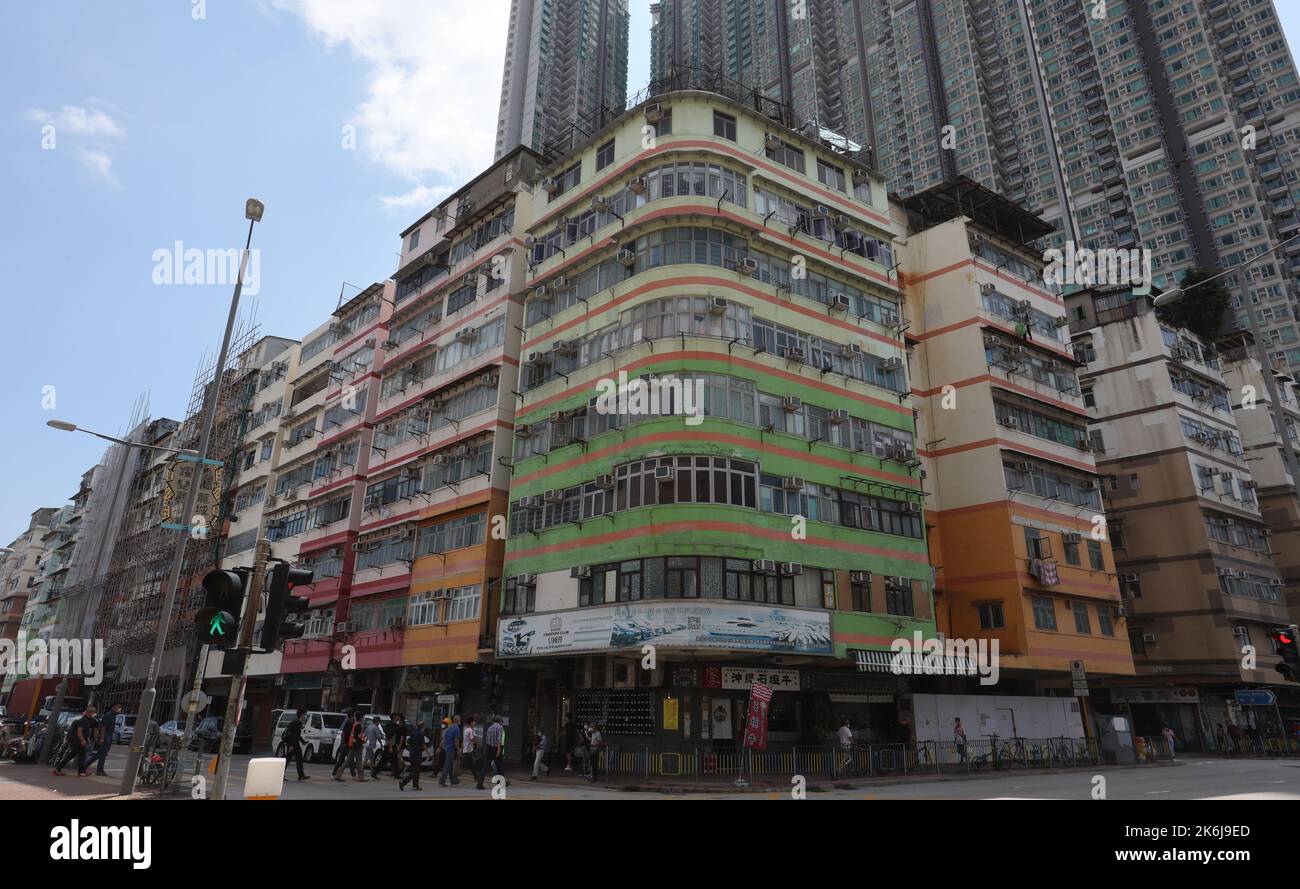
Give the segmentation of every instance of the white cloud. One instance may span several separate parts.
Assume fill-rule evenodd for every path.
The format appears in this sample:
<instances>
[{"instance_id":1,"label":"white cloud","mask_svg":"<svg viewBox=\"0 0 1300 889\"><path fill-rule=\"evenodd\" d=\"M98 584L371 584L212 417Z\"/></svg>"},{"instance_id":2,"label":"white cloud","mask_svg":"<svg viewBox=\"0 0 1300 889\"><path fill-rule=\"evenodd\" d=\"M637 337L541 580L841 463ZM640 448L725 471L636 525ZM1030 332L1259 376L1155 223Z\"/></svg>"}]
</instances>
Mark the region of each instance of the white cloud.
<instances>
[{"instance_id":1,"label":"white cloud","mask_svg":"<svg viewBox=\"0 0 1300 889\"><path fill-rule=\"evenodd\" d=\"M56 111L33 109L26 113L27 118L44 126L53 126L56 148L62 140L72 139L74 154L83 166L97 176L112 184L117 184L112 159L108 151L108 142L125 138L124 128L110 113L102 108L63 105ZM114 105L91 98L88 103L107 107L121 115Z\"/></svg>"},{"instance_id":2,"label":"white cloud","mask_svg":"<svg viewBox=\"0 0 1300 889\"><path fill-rule=\"evenodd\" d=\"M85 167L108 182L116 184L117 181L112 169L112 159L107 153L97 150L78 147L76 151L77 157Z\"/></svg>"},{"instance_id":3,"label":"white cloud","mask_svg":"<svg viewBox=\"0 0 1300 889\"><path fill-rule=\"evenodd\" d=\"M28 111L28 118L40 123L54 125L56 130L88 138L121 137L125 135L123 129L109 114L102 110L69 105L64 105L56 112L39 109Z\"/></svg>"},{"instance_id":4,"label":"white cloud","mask_svg":"<svg viewBox=\"0 0 1300 889\"><path fill-rule=\"evenodd\" d=\"M367 68L367 99L358 107L354 121L360 144L374 160L413 184L406 193L382 198L385 207L401 208L429 202L428 195L444 193L480 172L492 161L509 6L504 0L366 0L272 0L276 8L295 13L330 49L344 44Z\"/></svg>"},{"instance_id":5,"label":"white cloud","mask_svg":"<svg viewBox=\"0 0 1300 889\"><path fill-rule=\"evenodd\" d=\"M434 206L452 192L452 186L431 186L417 185L407 192L399 195L381 197L381 201L385 209L406 209L414 207L427 208Z\"/></svg>"}]
</instances>

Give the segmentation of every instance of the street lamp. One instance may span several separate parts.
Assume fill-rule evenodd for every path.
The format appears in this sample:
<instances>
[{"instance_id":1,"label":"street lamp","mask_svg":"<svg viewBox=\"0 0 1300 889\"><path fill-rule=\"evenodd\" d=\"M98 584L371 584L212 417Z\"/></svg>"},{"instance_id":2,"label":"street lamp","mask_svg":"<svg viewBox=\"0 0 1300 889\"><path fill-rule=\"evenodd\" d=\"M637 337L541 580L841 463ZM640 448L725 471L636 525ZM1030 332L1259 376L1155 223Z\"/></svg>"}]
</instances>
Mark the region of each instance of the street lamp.
<instances>
[{"instance_id":1,"label":"street lamp","mask_svg":"<svg viewBox=\"0 0 1300 889\"><path fill-rule=\"evenodd\" d=\"M63 431L79 431L125 446L173 453L191 458L197 457L197 452L191 449L178 449L135 442L82 428L72 423L56 419L51 419L45 424L49 427Z\"/></svg>"},{"instance_id":2,"label":"street lamp","mask_svg":"<svg viewBox=\"0 0 1300 889\"><path fill-rule=\"evenodd\" d=\"M129 746L120 789L122 796L134 793L144 743L156 696L157 675L163 657L173 609L176 598L189 534L178 533L171 569L159 618L159 628L144 688L136 711L137 723L144 726L146 731L137 733ZM265 204L254 198L248 198L245 207L245 218L249 220L248 232L233 293L222 342L215 366L213 386L207 402L196 458L200 463L206 463L220 395L220 387L236 320L244 273L247 267L254 225L262 219ZM199 489L197 472L188 488L183 516L192 516L196 507Z\"/></svg>"}]
</instances>

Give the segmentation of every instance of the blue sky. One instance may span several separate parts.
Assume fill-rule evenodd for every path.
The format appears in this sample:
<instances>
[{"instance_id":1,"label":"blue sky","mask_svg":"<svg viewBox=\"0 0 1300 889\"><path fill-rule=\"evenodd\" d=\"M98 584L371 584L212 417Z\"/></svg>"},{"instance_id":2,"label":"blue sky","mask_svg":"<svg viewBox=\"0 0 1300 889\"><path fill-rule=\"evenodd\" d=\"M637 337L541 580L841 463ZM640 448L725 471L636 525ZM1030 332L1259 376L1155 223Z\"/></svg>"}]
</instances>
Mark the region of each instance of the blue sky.
<instances>
[{"instance_id":1,"label":"blue sky","mask_svg":"<svg viewBox=\"0 0 1300 889\"><path fill-rule=\"evenodd\" d=\"M0 332L0 366L6 383L0 464L9 467L0 494L0 546L25 529L33 508L64 504L105 443L86 435L57 432L43 425L53 416L108 433L123 432L138 396L147 391L152 415L183 416L201 356L216 353L230 298L230 284L169 286L154 284L154 251L175 247L223 250L243 244L243 200L257 195L268 207L253 242L261 249L256 314L261 332L299 338L333 311L343 280L363 287L394 269L399 232L448 190L491 163L509 0L466 3L449 0L209 0L201 10L189 0L104 2L45 0L0 7L0 30L8 35L0 93L0 155L6 211L0 219L0 263L11 275ZM648 78L648 2L633 2L631 84L639 88ZM42 407L47 385L54 387L54 410ZM355 128L354 150L343 147L348 125ZM42 145L52 125L53 147Z\"/></svg>"},{"instance_id":2,"label":"blue sky","mask_svg":"<svg viewBox=\"0 0 1300 889\"><path fill-rule=\"evenodd\" d=\"M22 532L33 508L62 505L103 451L97 438L45 428L53 416L109 433L124 432L133 404L147 391L152 416L184 414L200 358L217 350L231 292L228 284L172 286L154 284L155 251L184 247L223 250L243 244L243 200L257 195L268 207L254 238L261 255L255 308L261 332L299 338L332 312L343 281L363 287L390 274L396 261L397 233L455 185L491 163L509 0L166 0L46 0L0 5L0 31L9 35L0 80L0 197L0 264L10 275L0 338L0 370L6 383L0 462L7 470L0 493L0 545ZM632 0L630 91L648 81L649 0ZM1300 11L1288 2L1281 9L1291 47L1300 46ZM55 409L45 409L46 387L53 387ZM353 127L355 148L345 147L345 127Z\"/></svg>"}]
</instances>

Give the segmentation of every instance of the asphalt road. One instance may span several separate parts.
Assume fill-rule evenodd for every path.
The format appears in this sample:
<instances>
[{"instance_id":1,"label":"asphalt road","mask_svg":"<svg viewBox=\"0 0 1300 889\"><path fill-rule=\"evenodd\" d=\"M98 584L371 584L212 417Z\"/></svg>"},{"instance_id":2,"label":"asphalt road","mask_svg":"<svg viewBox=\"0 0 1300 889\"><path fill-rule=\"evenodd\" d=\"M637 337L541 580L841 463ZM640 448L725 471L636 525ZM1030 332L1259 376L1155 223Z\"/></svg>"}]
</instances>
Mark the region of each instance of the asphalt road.
<instances>
[{"instance_id":1,"label":"asphalt road","mask_svg":"<svg viewBox=\"0 0 1300 889\"><path fill-rule=\"evenodd\" d=\"M1190 758L1171 764L1044 772L1014 772L843 785L810 780L807 799L1090 799L1103 785L1106 799L1141 800L1236 799L1300 799L1300 760ZM510 772L511 784L503 790L506 799L791 799L792 792L777 787L742 792L719 788L698 792L623 789L623 783L592 785L568 773L531 782L517 764ZM309 781L297 782L290 773L283 792L284 799L354 799L491 800L492 790L477 791L467 775L458 786L440 788L435 778L423 776L421 791L399 791L392 778L363 782L330 780L329 764L308 765ZM0 798L20 798L43 791L62 796L114 795L125 752L115 749L107 763L111 778L51 778L48 768L6 763L0 767ZM231 766L231 796L241 795L249 756L237 756ZM193 786L187 778L183 787Z\"/></svg>"}]
</instances>

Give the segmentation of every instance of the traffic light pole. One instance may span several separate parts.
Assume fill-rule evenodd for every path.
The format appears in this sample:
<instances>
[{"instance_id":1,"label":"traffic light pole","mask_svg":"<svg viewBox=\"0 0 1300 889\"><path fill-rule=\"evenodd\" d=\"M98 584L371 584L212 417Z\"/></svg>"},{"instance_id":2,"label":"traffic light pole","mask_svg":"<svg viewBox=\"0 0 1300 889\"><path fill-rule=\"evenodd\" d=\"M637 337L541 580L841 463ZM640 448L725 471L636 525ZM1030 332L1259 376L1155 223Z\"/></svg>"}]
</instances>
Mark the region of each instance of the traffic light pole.
<instances>
[{"instance_id":1,"label":"traffic light pole","mask_svg":"<svg viewBox=\"0 0 1300 889\"><path fill-rule=\"evenodd\" d=\"M233 754L234 738L241 709L243 693L247 675L247 661L252 645L257 616L260 610L265 573L271 550L271 541L267 538L260 538L257 544L254 565L245 602L237 649L242 654L238 669L231 678L225 718L222 729L218 758L217 774L211 799L224 800L228 783L230 763Z\"/></svg>"}]
</instances>

